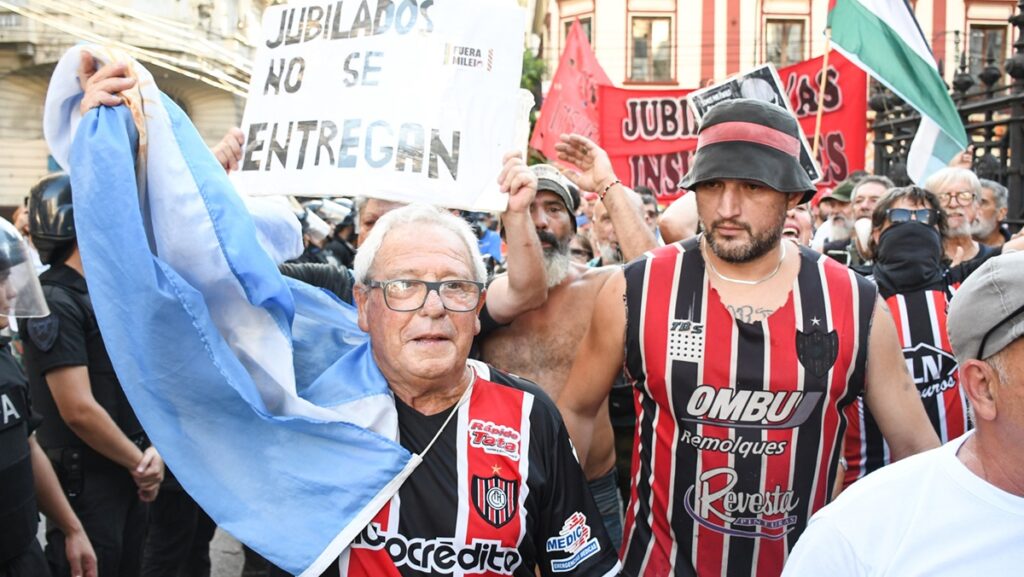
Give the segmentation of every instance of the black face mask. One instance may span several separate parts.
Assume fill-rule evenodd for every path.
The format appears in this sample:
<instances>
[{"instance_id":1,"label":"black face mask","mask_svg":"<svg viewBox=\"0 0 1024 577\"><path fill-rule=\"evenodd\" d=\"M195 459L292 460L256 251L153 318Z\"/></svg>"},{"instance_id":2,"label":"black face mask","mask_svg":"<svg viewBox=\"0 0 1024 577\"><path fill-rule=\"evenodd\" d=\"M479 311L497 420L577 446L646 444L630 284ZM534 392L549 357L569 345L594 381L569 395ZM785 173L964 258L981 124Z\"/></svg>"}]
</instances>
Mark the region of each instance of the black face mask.
<instances>
[{"instance_id":1,"label":"black face mask","mask_svg":"<svg viewBox=\"0 0 1024 577\"><path fill-rule=\"evenodd\" d=\"M874 276L883 297L929 289L939 289L943 287L945 267L942 262L943 248L941 236L935 228L915 222L907 222L893 225L880 235L877 249L874 270Z\"/></svg>"}]
</instances>

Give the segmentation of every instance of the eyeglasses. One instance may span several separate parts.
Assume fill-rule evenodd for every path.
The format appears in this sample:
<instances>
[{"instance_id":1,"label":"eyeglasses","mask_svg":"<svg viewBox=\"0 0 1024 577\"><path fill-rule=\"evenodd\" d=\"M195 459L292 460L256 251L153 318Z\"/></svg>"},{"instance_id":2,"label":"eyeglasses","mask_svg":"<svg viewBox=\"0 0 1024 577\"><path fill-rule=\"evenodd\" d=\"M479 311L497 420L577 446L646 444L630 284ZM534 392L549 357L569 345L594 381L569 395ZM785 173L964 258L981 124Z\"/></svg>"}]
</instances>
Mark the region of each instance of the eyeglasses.
<instances>
[{"instance_id":1,"label":"eyeglasses","mask_svg":"<svg viewBox=\"0 0 1024 577\"><path fill-rule=\"evenodd\" d=\"M912 220L925 225L931 226L936 224L938 214L936 210L927 208L914 210L902 208L892 208L885 211L889 221L894 224L908 222Z\"/></svg>"},{"instance_id":2,"label":"eyeglasses","mask_svg":"<svg viewBox=\"0 0 1024 577\"><path fill-rule=\"evenodd\" d=\"M966 190L962 191L956 191L951 193L945 192L936 195L942 205L947 205L952 198L956 198L959 204L965 204L974 202L976 195L973 191Z\"/></svg>"},{"instance_id":3,"label":"eyeglasses","mask_svg":"<svg viewBox=\"0 0 1024 577\"><path fill-rule=\"evenodd\" d=\"M385 281L368 281L367 286L371 288L380 288L383 293L386 306L395 312L413 312L422 308L430 292L436 291L445 309L452 312L466 312L474 310L479 304L484 284L479 282L467 280L427 281L408 279L397 279Z\"/></svg>"}]
</instances>

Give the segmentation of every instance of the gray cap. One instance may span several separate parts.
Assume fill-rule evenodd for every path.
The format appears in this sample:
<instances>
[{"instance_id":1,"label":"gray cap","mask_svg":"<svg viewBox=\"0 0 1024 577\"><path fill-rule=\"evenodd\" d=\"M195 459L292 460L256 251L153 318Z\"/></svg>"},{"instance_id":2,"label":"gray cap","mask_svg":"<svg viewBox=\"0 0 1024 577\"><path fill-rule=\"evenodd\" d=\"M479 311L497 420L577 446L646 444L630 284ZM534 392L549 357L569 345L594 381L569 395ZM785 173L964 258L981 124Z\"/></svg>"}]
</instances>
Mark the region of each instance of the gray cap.
<instances>
[{"instance_id":1,"label":"gray cap","mask_svg":"<svg viewBox=\"0 0 1024 577\"><path fill-rule=\"evenodd\" d=\"M574 213L578 204L578 194L573 194L574 185L561 173L558 168L548 164L537 164L530 166L538 180L537 192L548 191L556 193L564 203L570 213Z\"/></svg>"},{"instance_id":2,"label":"gray cap","mask_svg":"<svg viewBox=\"0 0 1024 577\"><path fill-rule=\"evenodd\" d=\"M1024 252L1009 252L990 259L973 273L960 287L951 301L948 314L947 329L955 355L961 364L970 359L985 359L997 353L1024 335Z\"/></svg>"}]
</instances>

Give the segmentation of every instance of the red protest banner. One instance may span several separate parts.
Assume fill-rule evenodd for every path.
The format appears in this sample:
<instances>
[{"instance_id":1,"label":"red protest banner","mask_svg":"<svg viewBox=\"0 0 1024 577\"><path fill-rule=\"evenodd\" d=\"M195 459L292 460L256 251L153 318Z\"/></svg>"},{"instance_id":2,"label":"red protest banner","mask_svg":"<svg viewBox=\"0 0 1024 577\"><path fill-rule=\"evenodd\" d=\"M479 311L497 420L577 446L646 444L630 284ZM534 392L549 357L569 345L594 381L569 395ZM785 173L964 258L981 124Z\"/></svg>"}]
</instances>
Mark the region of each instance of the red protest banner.
<instances>
[{"instance_id":1,"label":"red protest banner","mask_svg":"<svg viewBox=\"0 0 1024 577\"><path fill-rule=\"evenodd\" d=\"M598 87L612 83L599 64L577 19L572 25L566 39L566 43L549 91L544 100L530 143L531 147L540 151L550 159L558 158L554 148L562 133L576 133L599 141L598 128L599 115L598 106Z\"/></svg>"},{"instance_id":2,"label":"red protest banner","mask_svg":"<svg viewBox=\"0 0 1024 577\"><path fill-rule=\"evenodd\" d=\"M676 185L689 169L697 143L696 132L697 124L686 103L686 96L693 90L639 90L600 86L599 91L600 114L599 119L601 146L608 152L619 178L633 186L645 186L654 190L661 202L671 201L681 195ZM833 187L855 170L863 169L866 142L867 80L863 72L837 52L831 52L823 103L822 131L818 157L823 176L817 187ZM821 71L822 56L778 70L794 111L808 138L813 138L818 104L818 77Z\"/></svg>"}]
</instances>

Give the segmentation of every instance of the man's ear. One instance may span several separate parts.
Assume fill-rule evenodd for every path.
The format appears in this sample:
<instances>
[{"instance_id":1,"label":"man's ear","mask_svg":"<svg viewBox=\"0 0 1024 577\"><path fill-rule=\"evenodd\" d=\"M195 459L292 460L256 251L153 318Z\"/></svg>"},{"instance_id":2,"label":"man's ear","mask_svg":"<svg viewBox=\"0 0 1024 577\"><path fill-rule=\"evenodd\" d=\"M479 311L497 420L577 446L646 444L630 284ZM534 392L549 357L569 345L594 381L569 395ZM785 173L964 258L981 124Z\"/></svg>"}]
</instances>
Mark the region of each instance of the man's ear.
<instances>
[{"instance_id":1,"label":"man's ear","mask_svg":"<svg viewBox=\"0 0 1024 577\"><path fill-rule=\"evenodd\" d=\"M996 395L994 389L999 383L998 373L987 363L973 358L960 366L960 385L967 396L969 403L973 408L976 419L992 421L997 417Z\"/></svg>"},{"instance_id":2,"label":"man's ear","mask_svg":"<svg viewBox=\"0 0 1024 577\"><path fill-rule=\"evenodd\" d=\"M803 197L802 193L800 194L789 194L787 205L787 211L795 208L802 203Z\"/></svg>"},{"instance_id":3,"label":"man's ear","mask_svg":"<svg viewBox=\"0 0 1024 577\"><path fill-rule=\"evenodd\" d=\"M369 291L364 285L356 285L353 289L353 299L357 309L357 323L360 329L365 332L369 332L369 325L367 313L367 307L368 303Z\"/></svg>"}]
</instances>

